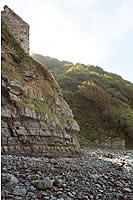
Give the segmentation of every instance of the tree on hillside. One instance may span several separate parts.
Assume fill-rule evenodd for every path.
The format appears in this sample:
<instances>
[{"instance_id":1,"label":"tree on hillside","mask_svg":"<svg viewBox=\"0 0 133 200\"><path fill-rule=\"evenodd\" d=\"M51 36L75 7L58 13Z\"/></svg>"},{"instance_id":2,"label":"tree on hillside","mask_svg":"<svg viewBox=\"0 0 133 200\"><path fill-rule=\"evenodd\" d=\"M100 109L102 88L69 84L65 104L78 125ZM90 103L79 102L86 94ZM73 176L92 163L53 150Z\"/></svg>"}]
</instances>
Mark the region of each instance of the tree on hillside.
<instances>
[{"instance_id":1,"label":"tree on hillside","mask_svg":"<svg viewBox=\"0 0 133 200\"><path fill-rule=\"evenodd\" d=\"M81 82L83 83L79 86L78 87L81 94L86 97L90 100L94 102L98 108L102 111L109 111L111 105L111 101L112 101L111 95L107 94L104 90L96 85L93 81L87 81L89 82L84 81L86 82Z\"/></svg>"}]
</instances>

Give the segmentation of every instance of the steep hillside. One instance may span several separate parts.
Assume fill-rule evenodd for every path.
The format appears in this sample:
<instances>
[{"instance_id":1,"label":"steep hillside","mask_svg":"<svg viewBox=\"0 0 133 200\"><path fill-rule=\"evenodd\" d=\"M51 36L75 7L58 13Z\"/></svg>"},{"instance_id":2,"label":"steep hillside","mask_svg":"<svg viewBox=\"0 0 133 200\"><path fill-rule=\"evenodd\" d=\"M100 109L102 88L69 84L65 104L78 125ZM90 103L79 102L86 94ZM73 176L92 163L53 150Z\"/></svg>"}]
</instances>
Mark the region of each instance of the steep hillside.
<instances>
[{"instance_id":1,"label":"steep hillside","mask_svg":"<svg viewBox=\"0 0 133 200\"><path fill-rule=\"evenodd\" d=\"M1 133L2 137L2 153L19 154L37 156L70 156L74 155L79 154L79 145L76 139L75 134L79 131L79 127L77 123L73 118L72 112L67 103L63 100L62 93L61 89L50 72L46 68L26 54L16 41L13 36L8 30L6 24L2 21L2 129Z\"/></svg>"},{"instance_id":2,"label":"steep hillside","mask_svg":"<svg viewBox=\"0 0 133 200\"><path fill-rule=\"evenodd\" d=\"M60 74L64 72L64 65L67 64L72 64L71 62L65 61L59 61L58 59L46 56L43 56L39 54L34 53L33 52L32 57L36 60L47 67L48 67L49 70L54 74Z\"/></svg>"},{"instance_id":3,"label":"steep hillside","mask_svg":"<svg viewBox=\"0 0 133 200\"><path fill-rule=\"evenodd\" d=\"M107 140L113 140L118 138L125 139L127 147L133 147L133 84L123 79L118 75L104 71L103 69L97 66L80 64L79 63L75 64L75 65L69 62L64 63L59 61L59 70L57 64L56 67L52 67L51 62L52 58L40 56L34 54L33 57L43 64L46 64L48 68L54 72L56 79L60 85L63 90L65 100L67 101L72 109L77 121L79 122L81 129L79 136L79 140L81 143L96 142L98 143ZM58 72L61 68L60 73Z\"/></svg>"}]
</instances>

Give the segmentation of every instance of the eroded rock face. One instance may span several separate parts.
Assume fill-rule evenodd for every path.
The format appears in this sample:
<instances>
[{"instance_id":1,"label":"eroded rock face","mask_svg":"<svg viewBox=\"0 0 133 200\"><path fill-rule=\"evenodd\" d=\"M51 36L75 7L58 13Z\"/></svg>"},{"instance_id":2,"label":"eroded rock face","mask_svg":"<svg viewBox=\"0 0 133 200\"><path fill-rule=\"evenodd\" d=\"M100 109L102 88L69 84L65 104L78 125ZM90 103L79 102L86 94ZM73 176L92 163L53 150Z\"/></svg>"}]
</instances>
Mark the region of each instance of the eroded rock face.
<instances>
[{"instance_id":1,"label":"eroded rock face","mask_svg":"<svg viewBox=\"0 0 133 200\"><path fill-rule=\"evenodd\" d=\"M23 76L27 77L21 81L10 77L5 73L3 73L2 78L2 135L2 153L5 154L11 153L9 154L36 156L71 156L79 154L79 145L76 139L75 134L79 131L79 127L77 123L73 118L73 114L68 105L63 99L61 92L59 87L52 76L51 80L46 80L42 77L35 76L32 72L24 71Z\"/></svg>"},{"instance_id":2,"label":"eroded rock face","mask_svg":"<svg viewBox=\"0 0 133 200\"><path fill-rule=\"evenodd\" d=\"M1 133L2 139L2 154L9 154L33 156L73 156L79 154L79 145L76 139L76 134L79 130L79 127L77 123L73 118L72 112L68 105L63 98L61 89L51 73L43 66L34 60L27 54L23 50L10 32L10 28L6 22L2 21L2 84L2 116L1 125L2 129ZM15 190L19 192L19 189Z\"/></svg>"}]
</instances>

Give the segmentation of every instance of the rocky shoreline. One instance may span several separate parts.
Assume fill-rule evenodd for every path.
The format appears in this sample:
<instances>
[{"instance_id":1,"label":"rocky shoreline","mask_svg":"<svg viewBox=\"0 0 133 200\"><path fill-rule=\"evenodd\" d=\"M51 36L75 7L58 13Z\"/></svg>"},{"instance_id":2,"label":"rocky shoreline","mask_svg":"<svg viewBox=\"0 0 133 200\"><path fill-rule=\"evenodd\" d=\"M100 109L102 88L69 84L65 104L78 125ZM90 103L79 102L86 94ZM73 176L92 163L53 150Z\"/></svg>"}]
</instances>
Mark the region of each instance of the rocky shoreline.
<instances>
[{"instance_id":1,"label":"rocky shoreline","mask_svg":"<svg viewBox=\"0 0 133 200\"><path fill-rule=\"evenodd\" d=\"M81 156L73 158L63 158L29 157L9 155L2 155L1 158L2 167L1 165L2 184L1 199L4 200L9 200L13 199L18 200L71 200L101 200L133 200L133 150L108 150L92 149L84 148L80 151L82 151Z\"/></svg>"}]
</instances>

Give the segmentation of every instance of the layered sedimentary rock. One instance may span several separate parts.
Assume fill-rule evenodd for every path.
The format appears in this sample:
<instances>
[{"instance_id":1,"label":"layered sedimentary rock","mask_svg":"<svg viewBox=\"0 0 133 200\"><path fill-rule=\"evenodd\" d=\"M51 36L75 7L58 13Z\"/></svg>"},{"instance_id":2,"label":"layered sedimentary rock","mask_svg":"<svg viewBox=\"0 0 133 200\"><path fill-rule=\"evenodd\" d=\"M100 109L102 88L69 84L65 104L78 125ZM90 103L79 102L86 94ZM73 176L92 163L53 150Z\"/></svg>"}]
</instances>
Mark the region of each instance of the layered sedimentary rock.
<instances>
[{"instance_id":1,"label":"layered sedimentary rock","mask_svg":"<svg viewBox=\"0 0 133 200\"><path fill-rule=\"evenodd\" d=\"M2 26L2 123L1 125L2 129L1 133L2 139L2 154L10 154L36 156L71 156L79 154L79 145L76 138L76 134L79 130L79 127L76 121L74 120L72 112L67 103L63 99L60 88L51 73L44 67L27 55L25 53L19 46L8 30L6 25Z\"/></svg>"}]
</instances>

